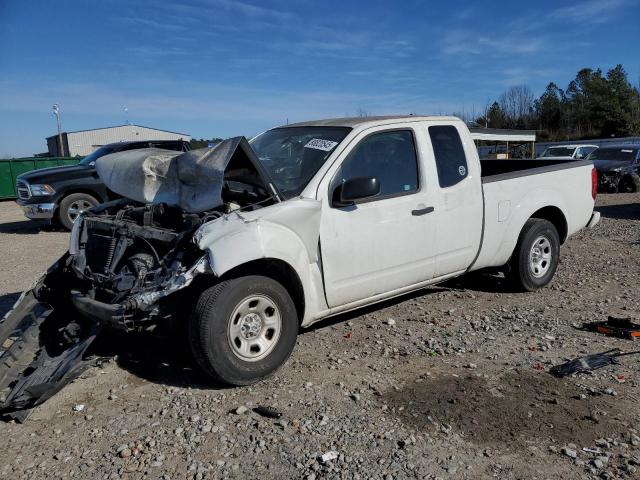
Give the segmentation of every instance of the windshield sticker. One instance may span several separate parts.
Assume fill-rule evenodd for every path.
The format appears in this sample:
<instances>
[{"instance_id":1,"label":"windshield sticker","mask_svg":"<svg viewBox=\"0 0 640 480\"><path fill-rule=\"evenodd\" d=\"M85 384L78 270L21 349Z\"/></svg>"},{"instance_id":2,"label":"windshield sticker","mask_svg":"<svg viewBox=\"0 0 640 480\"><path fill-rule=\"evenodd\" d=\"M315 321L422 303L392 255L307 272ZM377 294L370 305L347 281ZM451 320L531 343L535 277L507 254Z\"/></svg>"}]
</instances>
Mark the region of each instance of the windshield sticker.
<instances>
[{"instance_id":1,"label":"windshield sticker","mask_svg":"<svg viewBox=\"0 0 640 480\"><path fill-rule=\"evenodd\" d=\"M320 139L311 139L303 148L309 148L316 149L324 151L329 151L333 149L338 143L338 142L328 140Z\"/></svg>"},{"instance_id":2,"label":"windshield sticker","mask_svg":"<svg viewBox=\"0 0 640 480\"><path fill-rule=\"evenodd\" d=\"M628 153L632 153L633 151L634 150L622 149L621 152Z\"/></svg>"}]
</instances>

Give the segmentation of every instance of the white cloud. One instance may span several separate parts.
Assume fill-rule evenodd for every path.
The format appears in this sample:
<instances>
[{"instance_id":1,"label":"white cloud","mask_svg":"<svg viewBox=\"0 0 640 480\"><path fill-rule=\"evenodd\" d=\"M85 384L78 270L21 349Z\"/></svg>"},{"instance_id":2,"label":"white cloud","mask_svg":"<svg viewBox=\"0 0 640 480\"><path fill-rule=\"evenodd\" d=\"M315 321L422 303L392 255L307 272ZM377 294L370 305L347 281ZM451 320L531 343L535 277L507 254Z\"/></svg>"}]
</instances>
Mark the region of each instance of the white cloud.
<instances>
[{"instance_id":1,"label":"white cloud","mask_svg":"<svg viewBox=\"0 0 640 480\"><path fill-rule=\"evenodd\" d=\"M575 5L559 8L549 13L547 18L559 21L570 21L578 23L604 23L610 20L611 16L623 8L632 4L633 2L629 0L588 0Z\"/></svg>"}]
</instances>

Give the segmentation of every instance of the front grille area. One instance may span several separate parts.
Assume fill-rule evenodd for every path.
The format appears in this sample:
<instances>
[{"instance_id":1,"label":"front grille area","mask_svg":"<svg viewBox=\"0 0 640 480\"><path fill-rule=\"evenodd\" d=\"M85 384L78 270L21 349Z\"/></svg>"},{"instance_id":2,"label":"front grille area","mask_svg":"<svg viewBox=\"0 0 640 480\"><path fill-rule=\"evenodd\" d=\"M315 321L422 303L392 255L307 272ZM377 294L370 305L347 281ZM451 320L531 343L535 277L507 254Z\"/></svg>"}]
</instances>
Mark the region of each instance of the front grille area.
<instances>
[{"instance_id":1,"label":"front grille area","mask_svg":"<svg viewBox=\"0 0 640 480\"><path fill-rule=\"evenodd\" d=\"M16 188L17 194L19 199L25 200L29 199L31 196L29 185L25 182L19 179L16 183Z\"/></svg>"}]
</instances>

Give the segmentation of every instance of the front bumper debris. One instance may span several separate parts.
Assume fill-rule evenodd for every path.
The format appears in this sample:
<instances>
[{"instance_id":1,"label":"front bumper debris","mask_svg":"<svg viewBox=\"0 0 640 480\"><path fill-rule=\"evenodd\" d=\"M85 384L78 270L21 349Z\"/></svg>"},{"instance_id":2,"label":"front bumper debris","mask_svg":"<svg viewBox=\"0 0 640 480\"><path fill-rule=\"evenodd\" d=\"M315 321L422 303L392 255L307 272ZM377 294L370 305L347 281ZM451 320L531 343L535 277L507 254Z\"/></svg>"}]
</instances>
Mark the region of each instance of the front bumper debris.
<instances>
[{"instance_id":1,"label":"front bumper debris","mask_svg":"<svg viewBox=\"0 0 640 480\"><path fill-rule=\"evenodd\" d=\"M48 276L44 275L30 290L25 292L0 322L0 415L20 421L24 421L30 413L30 409L44 402L77 376L91 364L91 359L86 358L87 350L94 340L101 328L97 322L83 318L62 302L54 307L48 300L40 298L42 291L47 289L45 282Z\"/></svg>"},{"instance_id":2,"label":"front bumper debris","mask_svg":"<svg viewBox=\"0 0 640 480\"><path fill-rule=\"evenodd\" d=\"M32 219L49 219L53 218L56 204L54 203L41 203L39 204L28 204L22 206L25 217Z\"/></svg>"}]
</instances>

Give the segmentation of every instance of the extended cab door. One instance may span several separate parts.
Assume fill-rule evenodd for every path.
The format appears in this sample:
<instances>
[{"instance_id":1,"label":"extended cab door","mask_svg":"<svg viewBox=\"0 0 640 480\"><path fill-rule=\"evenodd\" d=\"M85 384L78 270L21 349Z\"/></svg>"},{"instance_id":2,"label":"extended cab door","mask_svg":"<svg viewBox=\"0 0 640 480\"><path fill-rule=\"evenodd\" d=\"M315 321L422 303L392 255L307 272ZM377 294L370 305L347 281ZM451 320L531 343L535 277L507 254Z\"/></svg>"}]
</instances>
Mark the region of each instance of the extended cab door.
<instances>
[{"instance_id":1,"label":"extended cab door","mask_svg":"<svg viewBox=\"0 0 640 480\"><path fill-rule=\"evenodd\" d=\"M437 260L435 268L435 278L466 270L473 262L478 252L482 238L484 205L482 190L480 164L476 148L463 122L429 122L424 126L429 139L429 150L427 161L436 165L438 194L434 199L437 235L434 249L437 253ZM497 219L489 219L497 222Z\"/></svg>"},{"instance_id":2,"label":"extended cab door","mask_svg":"<svg viewBox=\"0 0 640 480\"><path fill-rule=\"evenodd\" d=\"M421 137L418 122L393 127L377 127L361 133L349 146L326 175L320 186L324 194L320 233L320 242L326 298L331 308L365 299L431 279L434 274L436 221L433 206L435 192L426 177L424 165L421 160L425 153L416 140ZM380 194L348 206L339 206L332 202L338 189L346 180L360 177L374 177L380 182Z\"/></svg>"}]
</instances>

